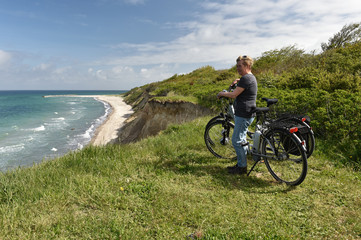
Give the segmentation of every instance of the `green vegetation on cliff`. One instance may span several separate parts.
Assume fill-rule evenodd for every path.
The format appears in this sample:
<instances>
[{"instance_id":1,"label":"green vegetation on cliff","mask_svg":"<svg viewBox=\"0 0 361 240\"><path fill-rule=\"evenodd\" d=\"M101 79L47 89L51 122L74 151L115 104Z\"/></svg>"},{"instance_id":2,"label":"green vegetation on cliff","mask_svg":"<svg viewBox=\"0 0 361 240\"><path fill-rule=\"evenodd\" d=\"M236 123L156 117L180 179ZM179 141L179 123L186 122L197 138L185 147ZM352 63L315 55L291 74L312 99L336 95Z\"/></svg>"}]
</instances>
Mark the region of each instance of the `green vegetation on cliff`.
<instances>
[{"instance_id":1,"label":"green vegetation on cliff","mask_svg":"<svg viewBox=\"0 0 361 240\"><path fill-rule=\"evenodd\" d=\"M277 107L278 112L290 112L310 115L313 129L318 139L327 141L327 151L331 154L337 154L340 161L346 164L351 163L356 168L360 168L361 150L361 129L359 125L361 118L361 42L357 42L341 48L334 48L318 54L311 54L292 46L265 52L255 60L253 71L257 78L259 85L257 105L264 106L261 97L278 98L280 101ZM185 75L175 75L164 81L150 84L133 89L126 94L126 99L128 103L136 105L138 100L144 98L144 93L149 97L157 100L184 101L190 101L216 110L219 103L215 97L218 92L227 88L234 79L239 78L235 67L224 70L216 70L210 66L205 66Z\"/></svg>"}]
</instances>

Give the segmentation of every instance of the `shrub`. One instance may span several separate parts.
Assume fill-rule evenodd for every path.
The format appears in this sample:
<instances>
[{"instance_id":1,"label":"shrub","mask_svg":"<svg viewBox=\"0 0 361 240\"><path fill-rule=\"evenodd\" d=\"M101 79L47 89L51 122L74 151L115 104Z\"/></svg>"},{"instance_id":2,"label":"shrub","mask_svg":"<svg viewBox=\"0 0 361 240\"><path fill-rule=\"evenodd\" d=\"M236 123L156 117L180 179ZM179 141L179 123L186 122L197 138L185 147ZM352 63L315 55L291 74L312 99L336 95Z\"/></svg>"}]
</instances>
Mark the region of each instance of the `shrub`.
<instances>
[{"instance_id":1,"label":"shrub","mask_svg":"<svg viewBox=\"0 0 361 240\"><path fill-rule=\"evenodd\" d=\"M281 113L288 112L300 114L308 114L311 118L311 124L317 137L326 141L336 150L341 152L345 159L350 159L350 153L353 161L360 162L361 131L358 127L361 117L361 43L347 44L341 48L331 49L318 55L307 54L293 46L288 47L263 53L261 57L255 60L253 71L257 78L259 87L257 105L265 107L265 103L261 101L261 97L278 98L277 111ZM149 97L160 96L165 100L172 95L182 99L191 99L202 105L215 110L219 105L215 95L223 89L227 89L229 85L238 75L235 66L227 70L216 70L210 66L205 66L185 75L175 75L164 81L150 84L133 89L126 94L126 99L139 102L144 96L144 92L149 93Z\"/></svg>"}]
</instances>

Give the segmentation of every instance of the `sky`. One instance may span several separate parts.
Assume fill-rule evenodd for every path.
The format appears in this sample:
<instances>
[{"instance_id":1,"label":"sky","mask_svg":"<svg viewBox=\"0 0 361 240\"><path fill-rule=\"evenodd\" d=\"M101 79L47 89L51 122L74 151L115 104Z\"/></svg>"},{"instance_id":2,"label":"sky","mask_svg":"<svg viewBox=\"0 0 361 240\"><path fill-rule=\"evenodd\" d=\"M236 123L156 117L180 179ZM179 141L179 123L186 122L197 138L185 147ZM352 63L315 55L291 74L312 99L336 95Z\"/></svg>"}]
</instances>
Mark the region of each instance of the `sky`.
<instances>
[{"instance_id":1,"label":"sky","mask_svg":"<svg viewBox=\"0 0 361 240\"><path fill-rule=\"evenodd\" d=\"M265 52L293 45L308 52L321 52L321 43L326 42L347 24L361 22L361 5L358 0L205 0L0 0L0 90L127 90L153 82L164 80L176 74L185 74L204 66L211 66L217 69L227 69L235 65L235 59L240 55L248 55L254 58L260 57Z\"/></svg>"}]
</instances>

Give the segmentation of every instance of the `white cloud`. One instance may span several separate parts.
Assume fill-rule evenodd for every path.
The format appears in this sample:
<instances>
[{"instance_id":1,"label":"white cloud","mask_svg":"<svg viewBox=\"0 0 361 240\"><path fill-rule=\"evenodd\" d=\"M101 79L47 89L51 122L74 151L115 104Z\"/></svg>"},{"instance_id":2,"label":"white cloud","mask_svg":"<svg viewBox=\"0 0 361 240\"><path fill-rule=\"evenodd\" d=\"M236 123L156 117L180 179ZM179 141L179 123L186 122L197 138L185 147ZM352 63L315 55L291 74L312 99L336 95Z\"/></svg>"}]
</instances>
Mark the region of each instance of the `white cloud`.
<instances>
[{"instance_id":1,"label":"white cloud","mask_svg":"<svg viewBox=\"0 0 361 240\"><path fill-rule=\"evenodd\" d=\"M132 5L144 4L145 2L145 0L124 0L125 3L134 4Z\"/></svg>"},{"instance_id":2,"label":"white cloud","mask_svg":"<svg viewBox=\"0 0 361 240\"><path fill-rule=\"evenodd\" d=\"M170 41L153 41L136 43L128 42L121 42L111 46L112 57L104 56L93 62L66 62L56 63L42 59L36 59L39 63L32 67L28 66L26 59L17 59L17 65L1 71L2 76L10 76L12 70L19 82L29 81L18 85L35 89L52 89L56 88L75 89L128 89L155 81L163 80L177 73L185 73L205 65L213 65L216 69L223 68L228 68L235 64L237 56L245 54L257 57L266 51L276 49L295 44L306 51L319 50L322 42L326 42L346 24L360 22L361 6L358 0L343 1L339 0L300 1L296 0L252 0L248 1L240 0L209 1L198 2L204 9L193 14L194 18L183 22L168 22L164 24L164 31L178 29L177 37ZM0 50L0 67L11 64L14 60L14 56L8 52ZM146 0L101 0L105 2L113 1L118 3L139 4L146 4ZM90 19L90 16L77 15L78 20ZM114 54L119 51L119 55Z\"/></svg>"},{"instance_id":3,"label":"white cloud","mask_svg":"<svg viewBox=\"0 0 361 240\"><path fill-rule=\"evenodd\" d=\"M321 43L326 41L346 24L358 20L358 14L361 14L361 5L356 1L345 2L338 0L305 1L285 0L276 1L262 0L245 2L236 0L235 1L219 2L208 1L202 4L206 12L196 21L179 23L178 27L188 29L188 33L170 42L153 42L140 44L122 43L113 47L123 49L130 49L134 54L130 56L110 59L102 64L121 64L141 65L149 63L150 58L152 63L157 64L166 63L170 64L201 63L214 63L221 67L234 63L234 59L240 54L247 54L253 56L260 56L262 52L295 44L307 51L319 50Z\"/></svg>"},{"instance_id":4,"label":"white cloud","mask_svg":"<svg viewBox=\"0 0 361 240\"><path fill-rule=\"evenodd\" d=\"M127 4L136 5L143 4L148 0L98 0L99 4L103 5L104 4L112 3L119 4L125 4L123 3Z\"/></svg>"},{"instance_id":5,"label":"white cloud","mask_svg":"<svg viewBox=\"0 0 361 240\"><path fill-rule=\"evenodd\" d=\"M13 56L9 53L0 49L0 68L3 64L4 65L10 62L10 61L12 57Z\"/></svg>"},{"instance_id":6,"label":"white cloud","mask_svg":"<svg viewBox=\"0 0 361 240\"><path fill-rule=\"evenodd\" d=\"M51 68L51 64L47 63L41 63L40 65L33 67L33 71L46 71Z\"/></svg>"},{"instance_id":7,"label":"white cloud","mask_svg":"<svg viewBox=\"0 0 361 240\"><path fill-rule=\"evenodd\" d=\"M356 1L349 1L346 8L343 0L323 0L315 2L310 0L300 2L295 0L282 0L276 1L262 0L245 2L240 0L221 2L207 1L202 4L206 12L198 16L196 20L174 23L173 26L187 31L187 33L169 42L149 42L138 44L124 42L112 46L113 50L121 50L133 53L130 55L99 60L94 65L100 67L113 66L112 71L108 71L106 75L108 79L128 82L129 86L137 86L154 81L159 81L167 78L177 73L191 71L198 67L210 64L216 68L227 68L233 65L238 55L245 54L256 57L260 56L263 52L295 44L307 51L320 50L321 43L325 42L345 25L358 20L358 14L361 14L361 5ZM139 71L134 71L134 68L139 68Z\"/></svg>"}]
</instances>

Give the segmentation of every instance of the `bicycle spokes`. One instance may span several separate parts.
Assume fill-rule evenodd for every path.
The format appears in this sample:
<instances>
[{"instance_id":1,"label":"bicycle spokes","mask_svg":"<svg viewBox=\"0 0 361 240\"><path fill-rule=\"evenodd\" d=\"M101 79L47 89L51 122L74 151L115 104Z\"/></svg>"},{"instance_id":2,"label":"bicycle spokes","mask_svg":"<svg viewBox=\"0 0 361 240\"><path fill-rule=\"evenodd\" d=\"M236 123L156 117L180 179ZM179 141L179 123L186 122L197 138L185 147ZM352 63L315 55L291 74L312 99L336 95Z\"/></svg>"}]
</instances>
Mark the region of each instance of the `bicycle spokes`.
<instances>
[{"instance_id":1,"label":"bicycle spokes","mask_svg":"<svg viewBox=\"0 0 361 240\"><path fill-rule=\"evenodd\" d=\"M204 137L206 145L210 152L214 155L219 158L231 159L235 159L236 155L233 147L231 143L230 137L233 133L233 123L227 123L222 120L217 120L207 125Z\"/></svg>"}]
</instances>

